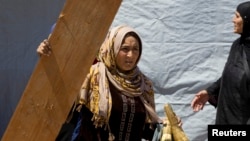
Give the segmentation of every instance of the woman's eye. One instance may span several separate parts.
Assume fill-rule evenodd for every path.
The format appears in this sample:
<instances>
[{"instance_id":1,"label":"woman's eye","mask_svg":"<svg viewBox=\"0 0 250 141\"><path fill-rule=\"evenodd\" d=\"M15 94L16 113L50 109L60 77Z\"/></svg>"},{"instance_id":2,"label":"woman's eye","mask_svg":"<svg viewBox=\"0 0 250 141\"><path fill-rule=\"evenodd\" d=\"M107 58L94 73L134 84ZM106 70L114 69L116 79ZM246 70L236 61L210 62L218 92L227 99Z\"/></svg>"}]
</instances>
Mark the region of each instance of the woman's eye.
<instances>
[{"instance_id":1,"label":"woman's eye","mask_svg":"<svg viewBox=\"0 0 250 141\"><path fill-rule=\"evenodd\" d=\"M137 51L140 49L136 47L135 46L134 50Z\"/></svg>"},{"instance_id":2,"label":"woman's eye","mask_svg":"<svg viewBox=\"0 0 250 141\"><path fill-rule=\"evenodd\" d=\"M123 48L121 48L121 50L127 52L129 49L125 47Z\"/></svg>"}]
</instances>

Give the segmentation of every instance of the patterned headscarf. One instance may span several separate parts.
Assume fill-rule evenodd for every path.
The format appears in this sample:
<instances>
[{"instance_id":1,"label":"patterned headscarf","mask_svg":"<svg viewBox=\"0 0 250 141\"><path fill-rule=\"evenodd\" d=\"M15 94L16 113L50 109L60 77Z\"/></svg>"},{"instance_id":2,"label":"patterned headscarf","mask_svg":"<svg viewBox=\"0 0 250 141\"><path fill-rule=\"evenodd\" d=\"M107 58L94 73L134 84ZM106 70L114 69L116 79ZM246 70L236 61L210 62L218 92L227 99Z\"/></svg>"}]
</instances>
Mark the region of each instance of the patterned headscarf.
<instances>
[{"instance_id":1,"label":"patterned headscarf","mask_svg":"<svg viewBox=\"0 0 250 141\"><path fill-rule=\"evenodd\" d=\"M125 74L118 71L115 59L120 49L120 47L125 36L129 32L133 32L138 35L134 29L128 26L124 25L125 26L117 26L110 30L98 53L98 58L100 62L97 63L90 68L90 72L87 76L82 86L79 97L79 103L85 105L94 114L92 119L96 127L100 127L104 125L108 125L110 115L112 106L112 99L109 87L109 81L123 94L130 97L137 97L139 96L141 100L145 107L147 115L146 122L151 123L157 123L162 122L160 118L157 115L155 111L154 94L152 84L150 80L141 72L137 66L130 71ZM142 53L141 39L140 42L140 55ZM140 59L139 55L138 61Z\"/></svg>"}]
</instances>

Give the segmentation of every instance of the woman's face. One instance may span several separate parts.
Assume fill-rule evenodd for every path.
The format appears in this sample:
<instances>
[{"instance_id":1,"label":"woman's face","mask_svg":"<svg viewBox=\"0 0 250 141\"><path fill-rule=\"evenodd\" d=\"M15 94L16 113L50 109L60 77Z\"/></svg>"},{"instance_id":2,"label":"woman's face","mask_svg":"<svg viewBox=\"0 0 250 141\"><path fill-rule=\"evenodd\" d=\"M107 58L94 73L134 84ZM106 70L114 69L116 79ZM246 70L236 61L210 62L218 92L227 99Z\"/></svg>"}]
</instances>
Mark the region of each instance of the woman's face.
<instances>
[{"instance_id":1,"label":"woman's face","mask_svg":"<svg viewBox=\"0 0 250 141\"><path fill-rule=\"evenodd\" d=\"M233 16L234 29L234 33L236 33L241 34L243 30L243 22L242 18L239 13L239 12L236 11L234 17Z\"/></svg>"},{"instance_id":2,"label":"woman's face","mask_svg":"<svg viewBox=\"0 0 250 141\"><path fill-rule=\"evenodd\" d=\"M123 71L128 71L133 69L135 66L137 62L138 58L140 54L140 49L138 40L134 37L132 36L129 36L125 37L124 41L121 46L119 51L118 52L116 59L116 63L118 67L119 70L125 72Z\"/></svg>"}]
</instances>

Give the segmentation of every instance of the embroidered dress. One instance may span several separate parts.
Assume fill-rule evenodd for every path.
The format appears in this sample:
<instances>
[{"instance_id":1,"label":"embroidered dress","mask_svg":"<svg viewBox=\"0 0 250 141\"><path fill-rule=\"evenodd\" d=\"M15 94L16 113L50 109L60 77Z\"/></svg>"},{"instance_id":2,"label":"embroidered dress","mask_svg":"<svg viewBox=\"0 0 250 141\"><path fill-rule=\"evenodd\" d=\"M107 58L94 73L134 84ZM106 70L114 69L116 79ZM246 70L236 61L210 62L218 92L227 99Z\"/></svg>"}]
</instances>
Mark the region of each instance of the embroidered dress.
<instances>
[{"instance_id":1,"label":"embroidered dress","mask_svg":"<svg viewBox=\"0 0 250 141\"><path fill-rule=\"evenodd\" d=\"M144 106L139 97L135 97L135 98L123 95L117 90L112 87L111 89L111 93L113 101L112 108L109 125L110 126L110 130L114 136L115 137L114 141L141 141L142 138L147 139L151 139L153 135L155 127L150 127L148 123L147 125L145 122L146 115ZM82 113L82 119L80 131L80 135L78 136L77 141L98 141L103 140L107 141L109 137L109 131L104 128L95 128L91 119L93 115L86 107L83 107L82 110L81 115Z\"/></svg>"}]
</instances>

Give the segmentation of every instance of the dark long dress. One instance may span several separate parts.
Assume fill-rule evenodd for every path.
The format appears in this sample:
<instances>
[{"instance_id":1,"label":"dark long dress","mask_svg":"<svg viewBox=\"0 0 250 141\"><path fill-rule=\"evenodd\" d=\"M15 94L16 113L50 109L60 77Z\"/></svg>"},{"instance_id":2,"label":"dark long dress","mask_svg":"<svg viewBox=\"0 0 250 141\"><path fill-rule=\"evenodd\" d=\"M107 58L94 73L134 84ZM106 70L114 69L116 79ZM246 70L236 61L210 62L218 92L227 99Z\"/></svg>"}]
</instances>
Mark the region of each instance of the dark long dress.
<instances>
[{"instance_id":1,"label":"dark long dress","mask_svg":"<svg viewBox=\"0 0 250 141\"><path fill-rule=\"evenodd\" d=\"M238 38L233 44L230 51L227 62L225 65L224 70L221 77L214 83L209 87L207 89L210 97L209 102L217 108L216 120L216 124L249 124L250 114L250 79L246 70L249 69L250 51L250 42L249 38ZM244 57L244 53L246 54Z\"/></svg>"},{"instance_id":2,"label":"dark long dress","mask_svg":"<svg viewBox=\"0 0 250 141\"><path fill-rule=\"evenodd\" d=\"M112 97L112 109L110 118L109 123L111 132L112 132L115 137L115 141L140 141L143 139L142 138L151 140L152 136L153 138L154 129L149 128L149 124L145 124L145 119L146 115L145 113L145 109L139 97L135 97L135 98L128 97L120 93L115 87L110 84L110 88ZM80 133L77 140L82 141L108 141L108 130L104 130L104 128L100 128L96 129L93 125L93 123L91 120L93 114L85 107L83 107L82 110L82 120L81 124Z\"/></svg>"}]
</instances>

